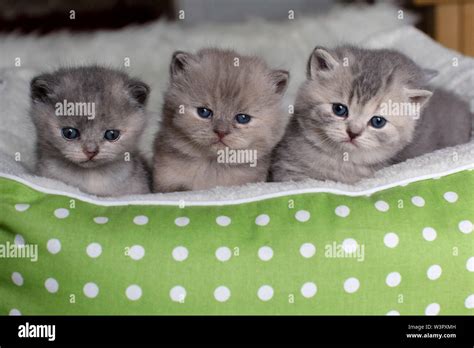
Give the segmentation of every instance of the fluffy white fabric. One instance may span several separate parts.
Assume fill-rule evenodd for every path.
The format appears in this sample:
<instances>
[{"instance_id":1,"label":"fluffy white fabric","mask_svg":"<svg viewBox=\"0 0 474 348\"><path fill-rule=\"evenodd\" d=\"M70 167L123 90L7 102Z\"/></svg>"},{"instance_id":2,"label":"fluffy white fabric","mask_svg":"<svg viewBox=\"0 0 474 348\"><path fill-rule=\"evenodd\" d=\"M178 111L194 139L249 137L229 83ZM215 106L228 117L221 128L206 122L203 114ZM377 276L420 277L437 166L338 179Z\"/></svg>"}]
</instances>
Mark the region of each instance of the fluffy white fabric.
<instances>
[{"instance_id":1,"label":"fluffy white fabric","mask_svg":"<svg viewBox=\"0 0 474 348\"><path fill-rule=\"evenodd\" d=\"M371 7L339 7L324 16L294 20L284 24L255 21L238 25L207 25L196 27L185 27L175 24L159 22L140 27L133 27L114 32L102 31L97 33L75 35L60 33L42 37L12 35L0 37L0 81L0 168L0 173L13 174L43 187L60 190L86 197L91 197L74 188L57 181L31 175L34 161L34 134L28 114L28 86L30 78L37 72L56 68L59 64L64 65L98 63L116 67L123 67L125 58L130 58L131 67L125 69L133 75L140 77L151 85L153 90L150 101L150 126L146 135L142 140L143 149L150 155L152 137L158 126L159 111L161 107L161 95L167 84L169 59L174 50L194 50L210 45L232 48L242 52L260 54L274 67L285 68L291 70L291 83L286 99L287 104L292 104L298 86L304 79L306 61L315 44L331 46L347 42L372 47L392 47L404 52L424 67L440 70L440 74L432 83L454 91L467 100L474 100L474 60L442 47L411 26L415 18L406 12L403 20L398 19L398 9L385 4L381 4ZM474 163L474 141L466 145L441 150L379 171L374 178L368 179L352 186L339 183L310 180L297 183L265 183L204 191L123 197L123 201L152 200L168 201L183 200L187 202L226 200L253 197L269 193L312 188L328 188L355 192L429 174L446 172ZM11 68L17 57L21 58L22 68ZM14 161L14 155L21 153L21 161ZM106 201L111 199L99 198Z\"/></svg>"}]
</instances>

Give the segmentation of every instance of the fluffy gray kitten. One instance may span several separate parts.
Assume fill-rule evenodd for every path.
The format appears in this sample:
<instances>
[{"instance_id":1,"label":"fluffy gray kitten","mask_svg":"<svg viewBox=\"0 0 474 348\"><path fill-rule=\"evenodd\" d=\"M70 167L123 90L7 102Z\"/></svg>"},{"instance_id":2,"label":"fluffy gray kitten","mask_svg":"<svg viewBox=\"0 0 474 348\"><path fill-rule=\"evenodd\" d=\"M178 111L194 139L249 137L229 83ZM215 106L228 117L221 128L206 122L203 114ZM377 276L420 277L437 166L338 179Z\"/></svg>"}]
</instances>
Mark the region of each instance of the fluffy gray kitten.
<instances>
[{"instance_id":1,"label":"fluffy gray kitten","mask_svg":"<svg viewBox=\"0 0 474 348\"><path fill-rule=\"evenodd\" d=\"M232 50L204 49L196 53L174 52L170 67L170 83L164 99L162 124L155 142L153 183L154 191L161 192L206 189L218 186L238 185L266 180L270 163L271 152L283 135L289 115L282 110L281 101L288 84L289 72L282 70L272 70L260 57L240 55ZM227 153L256 154L256 163L234 162L231 157L219 157L227 151Z\"/></svg>"},{"instance_id":2,"label":"fluffy gray kitten","mask_svg":"<svg viewBox=\"0 0 474 348\"><path fill-rule=\"evenodd\" d=\"M144 109L150 89L144 82L128 77L124 72L102 67L92 66L90 67L63 68L51 73L38 76L31 81L31 98L32 102L31 115L37 130L37 169L39 175L56 179L77 187L85 192L101 196L115 196L146 193L150 192L149 175L137 148L137 144L146 122L146 117Z\"/></svg>"},{"instance_id":3,"label":"fluffy gray kitten","mask_svg":"<svg viewBox=\"0 0 474 348\"><path fill-rule=\"evenodd\" d=\"M363 49L350 46L343 46L330 50L317 46L310 57L307 67L307 79L300 88L295 102L295 115L291 120L283 139L275 151L272 175L274 181L302 180L308 178L354 183L373 174L379 168L442 148L468 142L471 134L471 116L467 104L454 95L442 90L428 91L426 84L437 72L422 69L406 56L398 52L386 49L376 50Z\"/></svg>"}]
</instances>

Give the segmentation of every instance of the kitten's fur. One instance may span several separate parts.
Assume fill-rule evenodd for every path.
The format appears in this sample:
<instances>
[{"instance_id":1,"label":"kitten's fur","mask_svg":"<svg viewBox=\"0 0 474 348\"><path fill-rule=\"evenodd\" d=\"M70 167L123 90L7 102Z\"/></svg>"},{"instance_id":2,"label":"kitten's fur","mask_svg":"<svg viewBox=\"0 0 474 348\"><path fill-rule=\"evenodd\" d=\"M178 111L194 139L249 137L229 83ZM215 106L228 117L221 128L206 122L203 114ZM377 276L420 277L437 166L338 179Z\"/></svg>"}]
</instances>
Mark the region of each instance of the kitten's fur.
<instances>
[{"instance_id":1,"label":"kitten's fur","mask_svg":"<svg viewBox=\"0 0 474 348\"><path fill-rule=\"evenodd\" d=\"M101 196L117 196L131 194L141 194L150 192L149 174L137 148L137 143L146 122L144 107L149 93L149 87L141 81L132 79L122 72L108 68L94 66L90 67L63 68L51 73L38 76L31 81L31 94L32 104L31 115L38 134L37 149L38 161L37 169L39 175L56 179L77 187L85 192ZM90 119L84 116L56 116L56 103L63 103L64 99L68 102L88 102L95 103L95 119ZM62 134L62 127L71 127L80 130L80 139L68 140ZM120 137L114 141L108 141L103 138L105 130L120 130ZM99 151L91 160L85 153L87 149L92 152ZM130 158L127 162L127 152Z\"/></svg>"},{"instance_id":2,"label":"kitten's fur","mask_svg":"<svg viewBox=\"0 0 474 348\"><path fill-rule=\"evenodd\" d=\"M244 56L230 50L204 49L194 54L175 51L170 66L170 85L165 95L161 128L155 142L154 167L154 191L161 192L204 189L220 186L240 185L245 183L265 181L268 173L271 152L283 135L288 119L288 114L283 111L280 104L288 83L289 75L287 71L270 69L262 59L254 56ZM222 150L227 146L231 149L257 150L258 161L256 167L252 167L247 163L239 164L217 163L218 150ZM213 111L213 116L208 119L199 118L196 111L198 107L205 107ZM234 118L239 113L247 114L253 117L248 124L238 124ZM222 132L226 134L221 143L215 132Z\"/></svg>"},{"instance_id":3,"label":"kitten's fur","mask_svg":"<svg viewBox=\"0 0 474 348\"><path fill-rule=\"evenodd\" d=\"M309 59L307 69L307 79L300 88L295 102L295 116L291 119L284 138L274 152L274 162L272 166L272 176L274 181L302 180L308 178L354 183L372 174L381 167L445 147L468 142L471 134L471 117L468 105L457 97L443 90L437 90L433 93L425 89L428 81L433 75L432 71L423 70L403 54L390 50L370 50L347 46L342 46L332 50L316 47ZM422 105L421 117L417 120L412 116L400 114L390 116L380 115L381 103L394 102L416 102ZM337 117L332 110L332 103L341 103L348 107L349 113L347 118ZM384 116L388 121L382 129L373 128L368 123L372 116ZM347 130L359 135L351 143Z\"/></svg>"}]
</instances>

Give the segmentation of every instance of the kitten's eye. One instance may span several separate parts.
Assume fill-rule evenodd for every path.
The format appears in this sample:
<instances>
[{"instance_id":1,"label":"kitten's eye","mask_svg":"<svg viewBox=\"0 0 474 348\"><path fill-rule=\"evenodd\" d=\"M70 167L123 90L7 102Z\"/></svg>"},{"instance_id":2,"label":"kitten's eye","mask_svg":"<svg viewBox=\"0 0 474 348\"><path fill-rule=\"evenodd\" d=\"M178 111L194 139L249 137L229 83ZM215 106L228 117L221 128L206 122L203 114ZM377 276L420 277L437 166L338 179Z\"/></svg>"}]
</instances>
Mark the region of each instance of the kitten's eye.
<instances>
[{"instance_id":1,"label":"kitten's eye","mask_svg":"<svg viewBox=\"0 0 474 348\"><path fill-rule=\"evenodd\" d=\"M104 134L104 139L109 140L107 141L112 141L117 140L120 135L120 131L118 130L106 130L106 132Z\"/></svg>"},{"instance_id":2,"label":"kitten's eye","mask_svg":"<svg viewBox=\"0 0 474 348\"><path fill-rule=\"evenodd\" d=\"M385 118L379 116L375 116L371 118L370 121L369 121L372 126L373 127L378 129L384 127L384 126L386 123L387 122Z\"/></svg>"},{"instance_id":3,"label":"kitten's eye","mask_svg":"<svg viewBox=\"0 0 474 348\"><path fill-rule=\"evenodd\" d=\"M213 114L212 110L202 107L198 107L197 110L198 115L202 118L208 118L212 116Z\"/></svg>"},{"instance_id":4,"label":"kitten's eye","mask_svg":"<svg viewBox=\"0 0 474 348\"><path fill-rule=\"evenodd\" d=\"M347 106L344 105L339 103L333 103L332 106L333 113L337 116L342 117L347 117L348 115L348 110Z\"/></svg>"},{"instance_id":5,"label":"kitten's eye","mask_svg":"<svg viewBox=\"0 0 474 348\"><path fill-rule=\"evenodd\" d=\"M251 118L251 116L244 114L239 114L235 116L236 121L240 124L245 124L250 122Z\"/></svg>"},{"instance_id":6,"label":"kitten's eye","mask_svg":"<svg viewBox=\"0 0 474 348\"><path fill-rule=\"evenodd\" d=\"M65 138L69 140L73 140L79 138L80 135L79 130L70 127L69 127L62 128L62 134Z\"/></svg>"}]
</instances>

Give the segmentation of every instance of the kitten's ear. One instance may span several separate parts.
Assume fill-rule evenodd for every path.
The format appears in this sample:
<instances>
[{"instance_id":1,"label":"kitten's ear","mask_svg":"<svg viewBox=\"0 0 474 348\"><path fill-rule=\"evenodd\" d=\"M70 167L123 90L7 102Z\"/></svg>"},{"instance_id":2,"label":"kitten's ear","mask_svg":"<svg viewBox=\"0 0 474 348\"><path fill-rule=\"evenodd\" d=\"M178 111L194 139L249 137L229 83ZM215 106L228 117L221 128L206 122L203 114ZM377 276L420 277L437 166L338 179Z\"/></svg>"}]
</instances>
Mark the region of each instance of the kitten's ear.
<instances>
[{"instance_id":1,"label":"kitten's ear","mask_svg":"<svg viewBox=\"0 0 474 348\"><path fill-rule=\"evenodd\" d=\"M334 70L340 63L330 54L328 50L322 47L317 46L313 51L308 61L307 66L307 77L310 79L314 78L318 72L329 71Z\"/></svg>"},{"instance_id":2,"label":"kitten's ear","mask_svg":"<svg viewBox=\"0 0 474 348\"><path fill-rule=\"evenodd\" d=\"M171 77L173 77L183 72L189 64L193 61L195 61L194 55L190 53L188 53L181 51L175 51L173 54L170 66L170 71Z\"/></svg>"},{"instance_id":3,"label":"kitten's ear","mask_svg":"<svg viewBox=\"0 0 474 348\"><path fill-rule=\"evenodd\" d=\"M426 104L432 95L433 94L431 91L419 89L409 89L405 88L405 93L412 103L418 103L422 107Z\"/></svg>"},{"instance_id":4,"label":"kitten's ear","mask_svg":"<svg viewBox=\"0 0 474 348\"><path fill-rule=\"evenodd\" d=\"M271 73L271 78L275 88L275 92L280 95L283 95L287 89L289 81L289 77L290 75L288 71L284 70L273 70Z\"/></svg>"},{"instance_id":5,"label":"kitten's ear","mask_svg":"<svg viewBox=\"0 0 474 348\"><path fill-rule=\"evenodd\" d=\"M52 97L54 96L53 83L53 76L49 74L44 74L33 78L30 83L30 95L31 99L35 102L46 103L50 102Z\"/></svg>"},{"instance_id":6,"label":"kitten's ear","mask_svg":"<svg viewBox=\"0 0 474 348\"><path fill-rule=\"evenodd\" d=\"M138 102L142 107L146 104L150 91L150 87L145 83L139 80L131 80L128 84L128 89L132 98Z\"/></svg>"}]
</instances>

